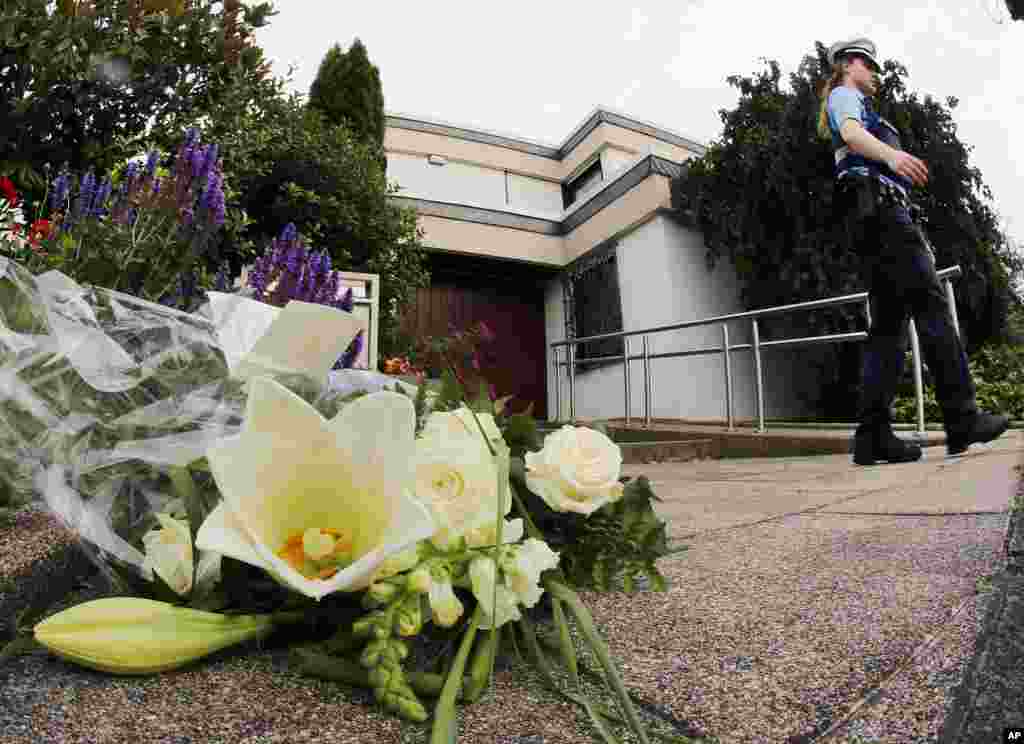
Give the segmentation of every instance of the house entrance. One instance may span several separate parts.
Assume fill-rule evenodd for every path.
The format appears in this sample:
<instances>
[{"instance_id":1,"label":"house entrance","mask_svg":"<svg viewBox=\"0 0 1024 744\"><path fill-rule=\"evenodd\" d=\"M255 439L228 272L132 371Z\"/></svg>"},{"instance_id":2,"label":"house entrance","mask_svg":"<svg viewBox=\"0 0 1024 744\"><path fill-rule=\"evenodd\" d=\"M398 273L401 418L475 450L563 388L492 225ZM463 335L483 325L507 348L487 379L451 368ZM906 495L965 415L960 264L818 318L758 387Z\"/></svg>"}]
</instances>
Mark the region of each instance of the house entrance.
<instances>
[{"instance_id":1,"label":"house entrance","mask_svg":"<svg viewBox=\"0 0 1024 744\"><path fill-rule=\"evenodd\" d=\"M496 339L490 346L489 376L498 396L515 395L509 404L512 411L521 412L532 402L534 417L546 418L546 362L544 296L544 282L555 275L552 271L505 261L439 252L430 254L431 286L418 291L415 306L407 313L403 323L404 330L415 338L450 335L452 329L461 330L482 321L494 332Z\"/></svg>"}]
</instances>

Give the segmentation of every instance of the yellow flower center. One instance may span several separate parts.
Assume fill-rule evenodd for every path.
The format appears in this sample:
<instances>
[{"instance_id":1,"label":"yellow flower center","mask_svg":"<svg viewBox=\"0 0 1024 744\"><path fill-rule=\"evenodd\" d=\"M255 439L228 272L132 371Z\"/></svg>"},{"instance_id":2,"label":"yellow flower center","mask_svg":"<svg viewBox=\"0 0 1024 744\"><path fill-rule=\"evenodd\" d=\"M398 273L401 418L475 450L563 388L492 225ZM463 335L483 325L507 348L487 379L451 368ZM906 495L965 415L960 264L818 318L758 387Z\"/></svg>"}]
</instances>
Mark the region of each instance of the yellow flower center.
<instances>
[{"instance_id":1,"label":"yellow flower center","mask_svg":"<svg viewBox=\"0 0 1024 744\"><path fill-rule=\"evenodd\" d=\"M294 533L289 536L282 548L277 551L278 556L306 578L326 580L353 562L351 540L341 531L336 529L311 527L303 531Z\"/></svg>"}]
</instances>

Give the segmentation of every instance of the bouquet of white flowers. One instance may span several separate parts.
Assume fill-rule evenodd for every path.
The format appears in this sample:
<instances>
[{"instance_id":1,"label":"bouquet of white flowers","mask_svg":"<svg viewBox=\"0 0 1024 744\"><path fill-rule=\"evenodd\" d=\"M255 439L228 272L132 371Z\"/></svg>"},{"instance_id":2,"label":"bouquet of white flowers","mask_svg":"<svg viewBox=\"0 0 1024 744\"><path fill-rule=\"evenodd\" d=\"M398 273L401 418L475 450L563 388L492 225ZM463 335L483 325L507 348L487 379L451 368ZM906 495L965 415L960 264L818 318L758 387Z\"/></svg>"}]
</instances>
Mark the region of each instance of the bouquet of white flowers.
<instances>
[{"instance_id":1,"label":"bouquet of white flowers","mask_svg":"<svg viewBox=\"0 0 1024 744\"><path fill-rule=\"evenodd\" d=\"M566 618L571 614L617 695L622 715L591 703L578 688L563 693L586 709L600 732L617 721L647 739L602 640L573 588L630 590L640 573L658 590L665 585L653 562L666 552L664 527L651 510L653 495L645 478L623 482L619 447L598 430L566 426L541 440L532 417L506 411L507 400L467 394L455 364L429 412L424 388L358 389L334 365L362 329L355 316L338 307L293 300L280 308L243 296L211 292L201 310L192 315L114 291L81 286L55 271L35 277L11 260L0 260L0 507L38 499L75 531L119 595L74 606L33 626L34 640L67 660L115 674L149 674L178 667L230 645L276 635L294 647L294 660L303 673L371 688L383 706L408 720L427 720L426 698L435 698L432 742L455 741L455 700L473 701L487 689L496 656L505 646L523 648L553 685L548 656L555 655L575 677L578 665ZM444 638L446 650L427 668L407 668L411 647L429 638ZM547 595L557 631L549 637L535 633L532 618Z\"/></svg>"}]
</instances>

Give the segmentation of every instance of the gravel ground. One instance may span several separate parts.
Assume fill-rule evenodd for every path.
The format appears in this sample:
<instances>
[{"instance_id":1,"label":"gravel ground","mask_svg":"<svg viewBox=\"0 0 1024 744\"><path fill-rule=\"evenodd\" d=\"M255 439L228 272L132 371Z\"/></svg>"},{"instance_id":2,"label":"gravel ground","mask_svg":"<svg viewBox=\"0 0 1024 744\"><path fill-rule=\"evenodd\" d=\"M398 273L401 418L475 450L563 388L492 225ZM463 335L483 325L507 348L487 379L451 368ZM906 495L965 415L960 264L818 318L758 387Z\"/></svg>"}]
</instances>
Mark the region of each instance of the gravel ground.
<instances>
[{"instance_id":1,"label":"gravel ground","mask_svg":"<svg viewBox=\"0 0 1024 744\"><path fill-rule=\"evenodd\" d=\"M912 742L905 735L937 737L951 676L971 656L975 609L976 578L994 571L1006 529L1006 515L949 517L885 517L799 516L686 541L691 550L662 562L672 588L665 594L645 593L626 599L616 594L586 596L622 667L628 684L647 699L661 701L676 718L695 721L724 742L808 742L851 713L856 702L887 681L923 643L938 635L930 654L918 660L923 675L910 682L918 715L886 741ZM967 535L975 539L971 551L961 550ZM893 701L910 694L893 692Z\"/></svg>"}]
</instances>

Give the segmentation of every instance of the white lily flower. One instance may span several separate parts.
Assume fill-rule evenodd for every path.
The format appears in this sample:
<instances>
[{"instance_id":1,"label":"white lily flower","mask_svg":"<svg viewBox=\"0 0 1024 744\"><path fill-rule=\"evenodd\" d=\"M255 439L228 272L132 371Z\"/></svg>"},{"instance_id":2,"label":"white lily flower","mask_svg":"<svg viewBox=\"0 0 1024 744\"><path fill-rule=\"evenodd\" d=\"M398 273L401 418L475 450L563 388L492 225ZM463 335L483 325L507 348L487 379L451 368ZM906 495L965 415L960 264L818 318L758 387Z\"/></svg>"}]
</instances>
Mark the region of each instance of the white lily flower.
<instances>
[{"instance_id":1,"label":"white lily flower","mask_svg":"<svg viewBox=\"0 0 1024 744\"><path fill-rule=\"evenodd\" d=\"M187 523L160 512L157 516L161 526L145 533L142 537L142 544L145 549L145 560L142 564L142 571L156 573L169 586L182 596L187 595L193 587L193 549ZM220 555L206 551L200 557L199 566L195 566L197 587L203 587L220 577Z\"/></svg>"},{"instance_id":2,"label":"white lily flower","mask_svg":"<svg viewBox=\"0 0 1024 744\"><path fill-rule=\"evenodd\" d=\"M521 617L517 604L517 595L503 582L497 583L497 566L491 557L481 557L473 560L469 567L469 575L473 594L479 603L484 615L478 627L485 629L493 626L499 627L510 621L518 621Z\"/></svg>"},{"instance_id":3,"label":"white lily flower","mask_svg":"<svg viewBox=\"0 0 1024 744\"><path fill-rule=\"evenodd\" d=\"M356 591L367 587L382 562L434 533L435 525L429 510L411 495L415 418L412 402L398 393L378 392L353 401L328 422L302 399L272 379L257 376L251 380L245 421L240 435L220 440L208 449L207 459L223 500L200 526L196 543L201 549L212 550L263 569L283 584L316 600L336 591Z\"/></svg>"}]
</instances>

